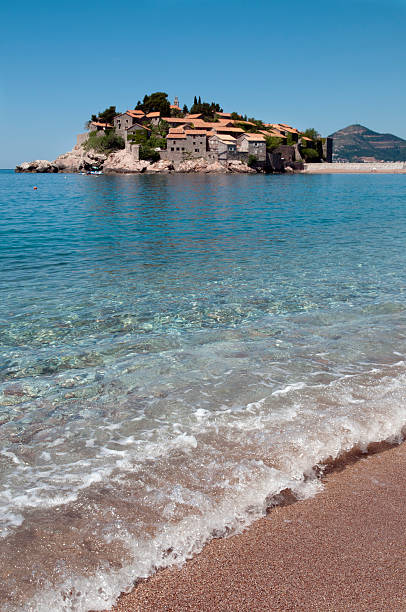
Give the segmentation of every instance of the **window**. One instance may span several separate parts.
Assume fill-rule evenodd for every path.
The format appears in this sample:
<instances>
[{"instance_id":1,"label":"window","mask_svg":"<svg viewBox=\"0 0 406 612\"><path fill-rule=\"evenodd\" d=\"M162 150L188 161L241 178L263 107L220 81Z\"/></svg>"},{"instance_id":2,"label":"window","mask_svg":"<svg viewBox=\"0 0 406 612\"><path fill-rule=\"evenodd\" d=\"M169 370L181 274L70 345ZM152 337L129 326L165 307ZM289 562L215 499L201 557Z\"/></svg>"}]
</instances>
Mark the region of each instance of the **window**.
<instances>
[{"instance_id":1,"label":"window","mask_svg":"<svg viewBox=\"0 0 406 612\"><path fill-rule=\"evenodd\" d=\"M178 151L181 149L178 147L175 149Z\"/></svg>"},{"instance_id":2,"label":"window","mask_svg":"<svg viewBox=\"0 0 406 612\"><path fill-rule=\"evenodd\" d=\"M174 147L171 147L171 151L174 151Z\"/></svg>"},{"instance_id":3,"label":"window","mask_svg":"<svg viewBox=\"0 0 406 612\"><path fill-rule=\"evenodd\" d=\"M197 148L195 148L195 152L199 152L199 149Z\"/></svg>"},{"instance_id":4,"label":"window","mask_svg":"<svg viewBox=\"0 0 406 612\"><path fill-rule=\"evenodd\" d=\"M183 146L181 150L184 151L185 149Z\"/></svg>"},{"instance_id":5,"label":"window","mask_svg":"<svg viewBox=\"0 0 406 612\"><path fill-rule=\"evenodd\" d=\"M176 144L174 140L173 142L174 146Z\"/></svg>"}]
</instances>

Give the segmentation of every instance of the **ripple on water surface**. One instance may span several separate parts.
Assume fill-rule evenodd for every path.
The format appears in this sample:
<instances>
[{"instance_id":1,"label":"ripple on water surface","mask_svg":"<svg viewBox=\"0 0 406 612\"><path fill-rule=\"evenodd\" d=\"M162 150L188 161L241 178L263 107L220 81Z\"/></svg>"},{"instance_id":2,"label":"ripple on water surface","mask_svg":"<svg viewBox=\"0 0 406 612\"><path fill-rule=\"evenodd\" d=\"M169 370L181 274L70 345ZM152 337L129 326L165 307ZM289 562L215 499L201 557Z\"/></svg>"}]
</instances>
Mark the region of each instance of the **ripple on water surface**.
<instances>
[{"instance_id":1,"label":"ripple on water surface","mask_svg":"<svg viewBox=\"0 0 406 612\"><path fill-rule=\"evenodd\" d=\"M404 187L401 176L166 176L110 177L17 175L0 172L0 494L2 539L0 543L1 606L7 609L103 609L112 603L119 592L160 566L184 560L212 536L236 531L262 514L273 495L288 487L301 497L314 494L320 486L311 467L356 445L365 448L370 441L400 437L405 421L405 242Z\"/></svg>"}]
</instances>

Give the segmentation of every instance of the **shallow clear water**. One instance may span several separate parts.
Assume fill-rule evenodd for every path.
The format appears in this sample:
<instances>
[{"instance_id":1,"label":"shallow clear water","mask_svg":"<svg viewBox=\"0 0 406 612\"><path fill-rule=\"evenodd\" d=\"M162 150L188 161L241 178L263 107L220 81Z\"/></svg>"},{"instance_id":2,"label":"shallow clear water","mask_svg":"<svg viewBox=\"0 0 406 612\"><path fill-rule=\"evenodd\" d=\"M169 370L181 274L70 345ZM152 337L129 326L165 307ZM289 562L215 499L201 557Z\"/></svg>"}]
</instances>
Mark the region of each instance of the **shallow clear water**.
<instances>
[{"instance_id":1,"label":"shallow clear water","mask_svg":"<svg viewBox=\"0 0 406 612\"><path fill-rule=\"evenodd\" d=\"M399 438L406 421L406 298L406 185L403 175L235 176L133 176L21 175L0 171L0 608L7 610L75 610L104 609L138 577L147 576L158 567L185 560L211 537L239 530L264 512L272 496L289 486L301 497L314 494L321 485L311 470L315 465L357 445L363 448L371 441Z\"/></svg>"}]
</instances>

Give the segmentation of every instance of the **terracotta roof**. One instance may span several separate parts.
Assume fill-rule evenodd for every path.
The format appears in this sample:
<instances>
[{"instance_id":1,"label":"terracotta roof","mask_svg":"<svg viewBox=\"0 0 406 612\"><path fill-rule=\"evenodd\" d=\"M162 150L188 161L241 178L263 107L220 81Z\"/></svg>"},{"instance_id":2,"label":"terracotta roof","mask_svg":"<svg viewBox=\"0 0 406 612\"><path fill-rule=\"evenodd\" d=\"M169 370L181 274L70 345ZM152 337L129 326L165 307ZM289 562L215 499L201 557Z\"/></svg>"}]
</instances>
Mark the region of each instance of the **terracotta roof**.
<instances>
[{"instance_id":1,"label":"terracotta roof","mask_svg":"<svg viewBox=\"0 0 406 612\"><path fill-rule=\"evenodd\" d=\"M202 117L202 114L200 113L196 113L198 114L187 114L186 117L188 119L198 119Z\"/></svg>"},{"instance_id":2,"label":"terracotta roof","mask_svg":"<svg viewBox=\"0 0 406 612\"><path fill-rule=\"evenodd\" d=\"M186 134L193 135L205 136L208 134L204 131L200 130L196 130L186 129L185 132Z\"/></svg>"},{"instance_id":3,"label":"terracotta roof","mask_svg":"<svg viewBox=\"0 0 406 612\"><path fill-rule=\"evenodd\" d=\"M135 123L131 126L125 129L128 131L135 127L136 126L141 128L147 131L151 131L150 128L147 127L138 123Z\"/></svg>"},{"instance_id":4,"label":"terracotta roof","mask_svg":"<svg viewBox=\"0 0 406 612\"><path fill-rule=\"evenodd\" d=\"M218 123L217 126L212 128L214 131L221 132L230 132L238 134L243 134L245 133L243 129L235 127L218 126Z\"/></svg>"},{"instance_id":5,"label":"terracotta roof","mask_svg":"<svg viewBox=\"0 0 406 612\"><path fill-rule=\"evenodd\" d=\"M256 123L255 125L253 122L241 120L234 120L234 124L239 123L241 124L248 125L256 127Z\"/></svg>"},{"instance_id":6,"label":"terracotta roof","mask_svg":"<svg viewBox=\"0 0 406 612\"><path fill-rule=\"evenodd\" d=\"M226 134L214 134L210 135L210 138L216 137L222 141L225 142L230 143L228 144L236 143L236 138L230 135Z\"/></svg>"},{"instance_id":7,"label":"terracotta roof","mask_svg":"<svg viewBox=\"0 0 406 612\"><path fill-rule=\"evenodd\" d=\"M106 127L113 128L113 125L112 125L108 123L98 122L92 121L91 124L99 127Z\"/></svg>"},{"instance_id":8,"label":"terracotta roof","mask_svg":"<svg viewBox=\"0 0 406 612\"><path fill-rule=\"evenodd\" d=\"M146 115L147 118L160 117L160 112L151 112Z\"/></svg>"},{"instance_id":9,"label":"terracotta roof","mask_svg":"<svg viewBox=\"0 0 406 612\"><path fill-rule=\"evenodd\" d=\"M304 140L311 142L312 142L312 139L305 136L301 136L301 139Z\"/></svg>"},{"instance_id":10,"label":"terracotta roof","mask_svg":"<svg viewBox=\"0 0 406 612\"><path fill-rule=\"evenodd\" d=\"M192 121L191 122L195 128L210 129L218 124L214 122L206 122L200 119L196 119Z\"/></svg>"},{"instance_id":11,"label":"terracotta roof","mask_svg":"<svg viewBox=\"0 0 406 612\"><path fill-rule=\"evenodd\" d=\"M227 126L228 124L231 128L232 127L235 125L235 122L231 120L222 118L224 119L219 119L217 123L221 125Z\"/></svg>"},{"instance_id":12,"label":"terracotta roof","mask_svg":"<svg viewBox=\"0 0 406 612\"><path fill-rule=\"evenodd\" d=\"M169 132L169 134L184 133L185 133L184 126L178 126L180 127L175 127L170 129Z\"/></svg>"},{"instance_id":13,"label":"terracotta roof","mask_svg":"<svg viewBox=\"0 0 406 612\"><path fill-rule=\"evenodd\" d=\"M231 118L231 113L217 112L215 114L221 117L230 118Z\"/></svg>"},{"instance_id":14,"label":"terracotta roof","mask_svg":"<svg viewBox=\"0 0 406 612\"><path fill-rule=\"evenodd\" d=\"M124 113L122 114L127 114L134 118L139 118L144 116L146 114L141 110L127 110L126 113Z\"/></svg>"},{"instance_id":15,"label":"terracotta roof","mask_svg":"<svg viewBox=\"0 0 406 612\"><path fill-rule=\"evenodd\" d=\"M162 119L167 122L170 123L176 123L180 124L191 123L193 122L193 120L186 118L165 117L164 117Z\"/></svg>"},{"instance_id":16,"label":"terracotta roof","mask_svg":"<svg viewBox=\"0 0 406 612\"><path fill-rule=\"evenodd\" d=\"M177 110L181 111L180 107L176 105L170 105L170 108L173 110Z\"/></svg>"},{"instance_id":17,"label":"terracotta roof","mask_svg":"<svg viewBox=\"0 0 406 612\"><path fill-rule=\"evenodd\" d=\"M265 138L263 134L255 134L249 133L245 133L240 137L244 137L248 140L253 141L265 141Z\"/></svg>"},{"instance_id":18,"label":"terracotta roof","mask_svg":"<svg viewBox=\"0 0 406 612\"><path fill-rule=\"evenodd\" d=\"M181 133L182 132L179 132L175 133L171 133L173 134L168 133L168 134L166 137L166 139L186 139L186 134L185 132Z\"/></svg>"}]
</instances>

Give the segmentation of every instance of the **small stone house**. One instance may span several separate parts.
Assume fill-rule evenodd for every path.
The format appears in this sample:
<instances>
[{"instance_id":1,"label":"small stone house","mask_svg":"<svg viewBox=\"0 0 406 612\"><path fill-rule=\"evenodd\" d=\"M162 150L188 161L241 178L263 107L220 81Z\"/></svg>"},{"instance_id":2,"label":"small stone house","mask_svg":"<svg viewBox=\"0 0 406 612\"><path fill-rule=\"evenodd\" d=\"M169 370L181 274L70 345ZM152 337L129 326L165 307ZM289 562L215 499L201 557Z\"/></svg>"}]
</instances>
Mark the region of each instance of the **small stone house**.
<instances>
[{"instance_id":1,"label":"small stone house","mask_svg":"<svg viewBox=\"0 0 406 612\"><path fill-rule=\"evenodd\" d=\"M90 132L95 131L106 131L106 129L112 129L113 127L114 126L108 123L104 123L95 121L91 121L89 124L89 130Z\"/></svg>"},{"instance_id":2,"label":"small stone house","mask_svg":"<svg viewBox=\"0 0 406 612\"><path fill-rule=\"evenodd\" d=\"M229 158L235 154L237 147L237 142L236 138L228 134L214 134L208 137L208 145L209 151L208 156L212 161L226 162Z\"/></svg>"},{"instance_id":3,"label":"small stone house","mask_svg":"<svg viewBox=\"0 0 406 612\"><path fill-rule=\"evenodd\" d=\"M145 115L145 119L150 122L153 126L157 126L159 124L160 120L160 112L151 112Z\"/></svg>"},{"instance_id":4,"label":"small stone house","mask_svg":"<svg viewBox=\"0 0 406 612\"><path fill-rule=\"evenodd\" d=\"M254 155L259 162L266 162L266 142L264 134L244 133L237 140L237 150L241 153L248 153L248 155Z\"/></svg>"},{"instance_id":5,"label":"small stone house","mask_svg":"<svg viewBox=\"0 0 406 612\"><path fill-rule=\"evenodd\" d=\"M132 126L133 124L138 122L145 117L145 113L140 110L128 110L124 113L119 114L114 117L114 128L119 132L123 132Z\"/></svg>"},{"instance_id":6,"label":"small stone house","mask_svg":"<svg viewBox=\"0 0 406 612\"><path fill-rule=\"evenodd\" d=\"M186 158L193 158L206 157L207 147L207 136L204 131L192 130L180 128L171 129L166 137L167 147L166 152L161 153L161 157L172 161L180 161Z\"/></svg>"}]
</instances>

